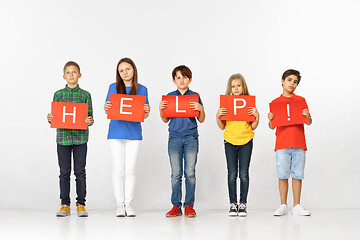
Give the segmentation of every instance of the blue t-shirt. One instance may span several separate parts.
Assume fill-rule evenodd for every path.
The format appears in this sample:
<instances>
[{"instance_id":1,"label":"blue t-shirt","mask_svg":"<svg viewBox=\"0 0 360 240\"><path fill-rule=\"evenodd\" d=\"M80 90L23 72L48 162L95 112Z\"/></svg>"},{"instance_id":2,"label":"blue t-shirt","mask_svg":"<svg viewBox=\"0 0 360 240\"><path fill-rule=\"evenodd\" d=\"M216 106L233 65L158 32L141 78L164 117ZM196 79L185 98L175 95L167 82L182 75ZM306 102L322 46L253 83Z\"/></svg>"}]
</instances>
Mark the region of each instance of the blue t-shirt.
<instances>
[{"instance_id":1,"label":"blue t-shirt","mask_svg":"<svg viewBox=\"0 0 360 240\"><path fill-rule=\"evenodd\" d=\"M170 137L174 136L178 136L180 137L192 135L194 136L198 136L197 123L195 117L172 117L174 118L170 118L169 127L169 135ZM199 94L188 89L183 95L195 95L199 95L199 102L202 106L203 104ZM166 94L169 95L182 95L178 90Z\"/></svg>"},{"instance_id":2,"label":"blue t-shirt","mask_svg":"<svg viewBox=\"0 0 360 240\"><path fill-rule=\"evenodd\" d=\"M109 125L109 129L107 139L116 139L137 140L142 140L142 132L141 123L139 122L116 120L112 119ZM146 96L146 104L149 104L148 100L148 96L147 89L146 87L140 84L138 84L138 90L137 95ZM116 88L116 83L112 83L109 87L108 93L106 99L107 102L109 98L109 93L113 93L115 94L117 93ZM126 87L126 92L128 95L131 89L131 85L130 87Z\"/></svg>"}]
</instances>

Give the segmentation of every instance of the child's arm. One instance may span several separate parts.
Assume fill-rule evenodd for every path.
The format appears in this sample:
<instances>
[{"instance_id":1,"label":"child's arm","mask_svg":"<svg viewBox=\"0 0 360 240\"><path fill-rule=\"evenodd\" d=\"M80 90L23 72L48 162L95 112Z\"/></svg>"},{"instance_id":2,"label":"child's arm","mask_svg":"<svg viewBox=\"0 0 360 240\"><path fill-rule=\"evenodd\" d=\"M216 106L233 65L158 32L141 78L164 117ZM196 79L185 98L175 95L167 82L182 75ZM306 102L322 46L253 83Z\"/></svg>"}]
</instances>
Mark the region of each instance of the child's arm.
<instances>
[{"instance_id":1,"label":"child's arm","mask_svg":"<svg viewBox=\"0 0 360 240\"><path fill-rule=\"evenodd\" d=\"M303 115L307 117L307 123L305 124L310 125L312 124L312 120L311 116L309 112L309 108L308 110L307 108L303 110L302 115Z\"/></svg>"},{"instance_id":2,"label":"child's arm","mask_svg":"<svg viewBox=\"0 0 360 240\"><path fill-rule=\"evenodd\" d=\"M106 114L108 113L108 108L109 110L112 106L112 105L110 101L106 101L104 105L104 109Z\"/></svg>"},{"instance_id":3,"label":"child's arm","mask_svg":"<svg viewBox=\"0 0 360 240\"><path fill-rule=\"evenodd\" d=\"M205 118L205 113L204 108L200 103L194 102L190 102L190 107L191 109L199 111L199 115L198 120L200 123L204 122Z\"/></svg>"},{"instance_id":4,"label":"child's arm","mask_svg":"<svg viewBox=\"0 0 360 240\"><path fill-rule=\"evenodd\" d=\"M251 126L254 131L257 127L259 123L259 114L256 108L254 107L249 107L248 113L250 114L248 115L254 115L255 117L255 121L253 122L251 122Z\"/></svg>"},{"instance_id":5,"label":"child's arm","mask_svg":"<svg viewBox=\"0 0 360 240\"><path fill-rule=\"evenodd\" d=\"M274 114L270 112L268 114L269 123L268 124L269 128L273 130L275 128L273 127L272 126L271 121L274 117Z\"/></svg>"},{"instance_id":6,"label":"child's arm","mask_svg":"<svg viewBox=\"0 0 360 240\"><path fill-rule=\"evenodd\" d=\"M144 107L145 112L144 119L145 119L149 116L150 112L150 105L149 104L145 104Z\"/></svg>"},{"instance_id":7,"label":"child's arm","mask_svg":"<svg viewBox=\"0 0 360 240\"><path fill-rule=\"evenodd\" d=\"M48 122L51 123L51 118L52 120L53 116L51 113L48 113L47 118Z\"/></svg>"},{"instance_id":8,"label":"child's arm","mask_svg":"<svg viewBox=\"0 0 360 240\"><path fill-rule=\"evenodd\" d=\"M169 120L169 118L163 118L162 115L162 110L166 108L168 103L168 101L161 101L159 105L160 115L161 118L164 123L167 123Z\"/></svg>"},{"instance_id":9,"label":"child's arm","mask_svg":"<svg viewBox=\"0 0 360 240\"><path fill-rule=\"evenodd\" d=\"M86 103L88 103L88 116L85 120L85 122L89 125L87 126L92 126L94 122L93 115L92 101L90 93L89 93L87 97Z\"/></svg>"},{"instance_id":10,"label":"child's arm","mask_svg":"<svg viewBox=\"0 0 360 240\"><path fill-rule=\"evenodd\" d=\"M93 125L94 121L92 116L90 116L86 118L85 121L88 125L89 126Z\"/></svg>"},{"instance_id":11,"label":"child's arm","mask_svg":"<svg viewBox=\"0 0 360 240\"><path fill-rule=\"evenodd\" d=\"M226 125L226 121L220 120L220 116L225 115L226 115L228 110L225 108L219 108L217 113L216 116L217 123L218 127L222 130L224 130Z\"/></svg>"}]
</instances>

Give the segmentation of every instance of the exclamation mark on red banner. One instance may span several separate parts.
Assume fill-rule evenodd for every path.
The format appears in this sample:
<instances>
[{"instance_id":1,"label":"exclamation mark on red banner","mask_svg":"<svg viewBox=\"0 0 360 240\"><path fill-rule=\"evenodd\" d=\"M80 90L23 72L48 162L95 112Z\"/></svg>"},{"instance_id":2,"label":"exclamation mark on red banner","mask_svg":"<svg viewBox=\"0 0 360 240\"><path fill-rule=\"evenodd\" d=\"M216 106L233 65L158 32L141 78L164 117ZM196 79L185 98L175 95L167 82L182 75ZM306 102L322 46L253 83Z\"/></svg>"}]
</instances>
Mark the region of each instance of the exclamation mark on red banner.
<instances>
[{"instance_id":1,"label":"exclamation mark on red banner","mask_svg":"<svg viewBox=\"0 0 360 240\"><path fill-rule=\"evenodd\" d=\"M290 121L290 111L289 104L287 104L287 109L288 121Z\"/></svg>"}]
</instances>

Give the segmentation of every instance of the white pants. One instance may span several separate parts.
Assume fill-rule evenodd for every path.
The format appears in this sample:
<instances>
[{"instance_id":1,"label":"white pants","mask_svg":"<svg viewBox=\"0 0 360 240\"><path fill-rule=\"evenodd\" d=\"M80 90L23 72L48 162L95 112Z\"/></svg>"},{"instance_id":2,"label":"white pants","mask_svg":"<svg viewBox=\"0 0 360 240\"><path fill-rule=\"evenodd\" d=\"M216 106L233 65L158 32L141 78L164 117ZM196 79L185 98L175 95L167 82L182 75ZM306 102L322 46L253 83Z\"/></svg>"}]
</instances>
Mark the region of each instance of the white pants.
<instances>
[{"instance_id":1,"label":"white pants","mask_svg":"<svg viewBox=\"0 0 360 240\"><path fill-rule=\"evenodd\" d=\"M109 139L110 144L113 158L113 170L112 174L113 182L113 189L116 201L118 206L123 205L121 204L129 205L133 199L134 195L135 176L136 172L135 168L136 164L140 140Z\"/></svg>"}]
</instances>

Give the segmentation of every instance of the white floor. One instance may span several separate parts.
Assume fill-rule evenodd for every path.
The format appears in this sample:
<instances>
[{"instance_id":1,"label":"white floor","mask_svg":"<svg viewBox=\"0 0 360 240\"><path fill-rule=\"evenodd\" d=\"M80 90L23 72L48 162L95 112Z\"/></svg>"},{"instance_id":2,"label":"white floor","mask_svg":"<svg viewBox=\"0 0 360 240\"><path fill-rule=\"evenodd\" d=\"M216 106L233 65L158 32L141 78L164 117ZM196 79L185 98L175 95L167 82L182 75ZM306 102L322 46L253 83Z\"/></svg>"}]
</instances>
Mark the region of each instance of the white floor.
<instances>
[{"instance_id":1,"label":"white floor","mask_svg":"<svg viewBox=\"0 0 360 240\"><path fill-rule=\"evenodd\" d=\"M78 218L74 212L70 217L60 218L55 217L56 210L0 210L0 240L25 239L108 239L185 239L189 240L194 239L237 239L246 240L257 239L272 240L292 239L296 240L305 239L335 239L339 240L360 239L360 209L334 210L312 210L312 216L306 217L289 215L281 217L272 216L273 210L250 210L247 218L227 217L227 210L198 210L198 216L192 220L184 217L168 218L164 217L165 211L137 211L137 218L116 218L113 211L95 210L89 209L89 218Z\"/></svg>"}]
</instances>

